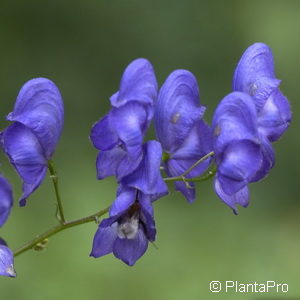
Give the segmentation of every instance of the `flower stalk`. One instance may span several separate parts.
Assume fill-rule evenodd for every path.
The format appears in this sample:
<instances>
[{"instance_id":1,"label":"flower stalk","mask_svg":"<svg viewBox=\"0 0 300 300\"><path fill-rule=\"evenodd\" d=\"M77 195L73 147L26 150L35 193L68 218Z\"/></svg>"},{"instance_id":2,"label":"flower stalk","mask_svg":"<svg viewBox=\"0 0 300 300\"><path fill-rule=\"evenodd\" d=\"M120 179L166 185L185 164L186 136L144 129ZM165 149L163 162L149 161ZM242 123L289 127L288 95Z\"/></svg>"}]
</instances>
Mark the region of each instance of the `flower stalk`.
<instances>
[{"instance_id":1,"label":"flower stalk","mask_svg":"<svg viewBox=\"0 0 300 300\"><path fill-rule=\"evenodd\" d=\"M50 160L48 162L48 168L50 173L50 177L52 180L54 186L57 204L58 212L57 216L60 223L62 224L66 223L63 207L60 195L58 183L58 177L56 172L54 168L53 162L54 161Z\"/></svg>"},{"instance_id":2,"label":"flower stalk","mask_svg":"<svg viewBox=\"0 0 300 300\"><path fill-rule=\"evenodd\" d=\"M14 254L15 257L35 247L35 246L43 241L48 238L66 229L94 221L97 222L97 218L107 213L110 207L110 206L107 207L89 216L56 225L51 228L45 232L37 236L32 240L26 243L15 251Z\"/></svg>"},{"instance_id":3,"label":"flower stalk","mask_svg":"<svg viewBox=\"0 0 300 300\"><path fill-rule=\"evenodd\" d=\"M214 155L214 151L210 152L201 158L188 169L183 173L179 176L171 177L164 178L164 181L175 181L194 182L199 182L204 181L214 176L214 175L216 171L216 167L214 164L201 176L193 178L186 178L185 176L190 172L202 162L208 158Z\"/></svg>"}]
</instances>

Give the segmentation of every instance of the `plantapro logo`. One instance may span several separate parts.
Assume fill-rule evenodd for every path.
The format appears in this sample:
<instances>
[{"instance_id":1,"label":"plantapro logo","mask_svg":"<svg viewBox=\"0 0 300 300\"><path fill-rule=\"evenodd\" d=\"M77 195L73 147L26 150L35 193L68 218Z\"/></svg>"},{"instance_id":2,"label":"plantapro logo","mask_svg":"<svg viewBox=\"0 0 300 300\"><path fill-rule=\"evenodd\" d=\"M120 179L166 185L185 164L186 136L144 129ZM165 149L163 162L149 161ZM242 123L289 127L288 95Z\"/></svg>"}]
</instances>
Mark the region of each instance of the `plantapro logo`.
<instances>
[{"instance_id":1,"label":"plantapro logo","mask_svg":"<svg viewBox=\"0 0 300 300\"><path fill-rule=\"evenodd\" d=\"M259 282L244 283L237 281L225 281L222 283L219 281L211 281L209 287L211 292L218 293L222 292L229 293L227 292L244 293L267 293L271 292L276 293L287 293L289 289L289 287L287 283L278 283L274 281L268 281L257 283Z\"/></svg>"}]
</instances>

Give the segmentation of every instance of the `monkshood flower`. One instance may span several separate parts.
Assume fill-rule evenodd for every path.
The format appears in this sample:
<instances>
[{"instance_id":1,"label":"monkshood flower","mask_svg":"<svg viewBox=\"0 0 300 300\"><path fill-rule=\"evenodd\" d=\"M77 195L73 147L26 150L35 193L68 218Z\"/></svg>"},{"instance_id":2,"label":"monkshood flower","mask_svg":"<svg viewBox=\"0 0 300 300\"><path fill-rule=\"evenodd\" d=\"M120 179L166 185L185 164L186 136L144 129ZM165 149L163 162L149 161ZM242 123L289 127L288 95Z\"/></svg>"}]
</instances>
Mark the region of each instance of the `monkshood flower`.
<instances>
[{"instance_id":1,"label":"monkshood flower","mask_svg":"<svg viewBox=\"0 0 300 300\"><path fill-rule=\"evenodd\" d=\"M167 174L172 177L181 175L201 158L212 150L212 136L210 128L202 119L205 109L200 103L198 86L197 81L193 74L186 70L176 70L169 75L159 92L158 99L155 105L155 114L154 118L156 133L158 139L162 145L166 158L163 163L164 168ZM194 201L195 197L194 183L190 182L188 187L185 182L179 181L175 182L176 189L182 193L186 198L190 202ZM188 177L195 177L204 172L210 163L210 159L206 159L185 176Z\"/></svg>"},{"instance_id":2,"label":"monkshood flower","mask_svg":"<svg viewBox=\"0 0 300 300\"><path fill-rule=\"evenodd\" d=\"M120 180L125 176L135 170L142 160L142 147L143 137L150 123L153 116L153 102L156 98L157 94L157 83L153 68L148 60L140 58L135 60L129 64L125 70L121 80L119 91L113 95L110 99L112 107L108 114L99 120L93 127L91 131L90 138L94 146L100 151L97 157L97 175L98 179L102 179L108 176L115 176Z\"/></svg>"},{"instance_id":3,"label":"monkshood flower","mask_svg":"<svg viewBox=\"0 0 300 300\"><path fill-rule=\"evenodd\" d=\"M156 231L153 213L152 202L168 193L166 185L161 176L159 168L162 155L161 145L155 141L150 141L143 145L143 160L135 171L123 179L120 184L117 192L117 196L110 209L109 214L109 218L103 220L100 224L94 238L91 256L96 257L100 257L113 252L113 254L127 264L131 266L144 254L147 249L149 240L150 242L155 241Z\"/></svg>"},{"instance_id":4,"label":"monkshood flower","mask_svg":"<svg viewBox=\"0 0 300 300\"><path fill-rule=\"evenodd\" d=\"M262 43L256 43L252 45L245 51L240 60L235 71L233 81L233 90L245 92L252 96L258 113L258 128L260 133L266 137L272 142L276 141L283 134L290 124L291 118L291 112L289 103L286 97L281 92L279 88L280 82L275 76L273 56L270 48L266 45Z\"/></svg>"},{"instance_id":5,"label":"monkshood flower","mask_svg":"<svg viewBox=\"0 0 300 300\"><path fill-rule=\"evenodd\" d=\"M7 219L10 213L13 203L13 198L11 185L9 183L4 177L0 175L0 227L3 226Z\"/></svg>"},{"instance_id":6,"label":"monkshood flower","mask_svg":"<svg viewBox=\"0 0 300 300\"><path fill-rule=\"evenodd\" d=\"M12 252L7 246L7 245L4 240L0 238L0 276L15 277L16 277L16 273L14 269L14 257Z\"/></svg>"},{"instance_id":7,"label":"monkshood flower","mask_svg":"<svg viewBox=\"0 0 300 300\"><path fill-rule=\"evenodd\" d=\"M246 207L249 202L249 198L248 183L260 180L267 175L274 163L274 153L269 141L267 139L263 139L259 133L257 123L257 111L254 103L252 99L248 94L239 92L233 92L225 97L218 106L214 114L212 127L214 135L214 149L217 168L217 172L214 183L216 193L236 214L236 204Z\"/></svg>"},{"instance_id":8,"label":"monkshood flower","mask_svg":"<svg viewBox=\"0 0 300 300\"><path fill-rule=\"evenodd\" d=\"M1 143L4 150L23 181L23 193L19 201L21 206L26 205L26 199L41 183L44 178L47 168L47 162L52 156L62 131L64 116L64 109L61 95L55 84L51 81L45 78L37 78L31 80L24 84L19 93L13 111L6 117L10 121L15 121L1 133Z\"/></svg>"}]
</instances>

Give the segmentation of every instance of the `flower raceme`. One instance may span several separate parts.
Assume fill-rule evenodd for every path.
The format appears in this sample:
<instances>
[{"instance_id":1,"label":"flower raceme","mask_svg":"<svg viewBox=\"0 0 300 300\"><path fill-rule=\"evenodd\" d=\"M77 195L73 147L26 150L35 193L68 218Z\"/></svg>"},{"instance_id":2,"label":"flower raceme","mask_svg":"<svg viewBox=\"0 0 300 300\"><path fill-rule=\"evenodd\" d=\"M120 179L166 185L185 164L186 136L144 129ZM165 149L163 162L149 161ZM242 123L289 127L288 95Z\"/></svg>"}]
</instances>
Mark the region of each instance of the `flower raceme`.
<instances>
[{"instance_id":1,"label":"flower raceme","mask_svg":"<svg viewBox=\"0 0 300 300\"><path fill-rule=\"evenodd\" d=\"M211 158L206 159L202 163L196 164L200 159L213 150L215 154L214 159L217 169L214 184L217 195L236 213L236 205L248 206L249 196L248 184L263 179L274 165L274 152L271 144L286 128L290 121L289 105L285 97L278 98L279 90L275 90L272 85L278 87L278 82L271 69L272 58L268 52L267 59L263 58L259 67L244 66L243 57L235 72L234 89L242 91L229 94L222 100L215 112L211 129L202 119L205 109L200 103L199 90L196 78L188 70L176 70L169 75L159 92L157 99L153 96L154 106L154 121L157 138L161 144L164 152L164 158L161 164L169 177L178 177L195 165L185 177L189 179L200 176L210 166ZM118 141L114 129L117 119L113 120L109 114L94 125L91 136L94 145L104 143L98 149L103 151L98 155L97 166L99 180L109 175L115 175L120 185L116 203L124 202L125 207L119 214L110 212L110 218L103 221L95 235L92 256L98 257L111 252L131 266L145 251L147 243L142 241L138 233L139 224L144 224L140 219L145 219L143 211L143 193L139 188L135 193L131 190L131 201L123 200L129 192L122 183L132 176L143 158L140 154L141 144L141 137L134 150L136 161L129 163L129 152L125 142L118 135ZM190 203L195 200L195 186L193 182L178 181L174 184ZM125 119L129 120L134 111L136 116L141 116L139 111L123 109L118 116L121 120ZM121 251L120 240L131 246ZM104 146L113 144L113 156ZM134 65L141 60L136 60L128 66L124 74ZM127 131L131 136L135 136L133 128ZM114 143L104 142L114 136ZM277 110L273 115L272 105L274 104ZM147 120L149 127L149 119L144 114L143 121ZM104 246L106 238L109 240L108 247ZM136 244L130 240L133 236ZM254 62L248 58L250 65ZM247 83L238 85L239 81ZM247 90L250 84L252 90ZM128 236L123 232L128 230ZM238 71L244 67L245 71ZM129 251L133 255L130 259ZM126 171L121 171L127 166ZM131 124L142 124L137 122Z\"/></svg>"},{"instance_id":2,"label":"flower raceme","mask_svg":"<svg viewBox=\"0 0 300 300\"><path fill-rule=\"evenodd\" d=\"M23 193L19 201L21 206L26 205L26 200L35 189L37 189L43 180L47 169L47 162L52 156L62 131L64 118L64 111L62 99L59 90L53 82L45 78L37 78L31 80L24 84L18 95L13 111L7 117L8 120L14 122L1 133L1 144L11 163L15 168L23 181Z\"/></svg>"},{"instance_id":3,"label":"flower raceme","mask_svg":"<svg viewBox=\"0 0 300 300\"><path fill-rule=\"evenodd\" d=\"M275 77L273 56L269 47L261 43L256 43L249 47L242 56L235 70L233 80L233 92L224 97L215 110L211 128L203 119L205 107L201 105L197 80L191 72L181 69L173 71L167 78L159 91L153 67L147 59L140 58L133 61L127 66L122 76L118 92L110 96L111 110L91 128L90 138L95 148L99 151L96 162L98 180L115 175L118 186L116 197L111 206L85 218L67 222L63 216L62 205L55 181L54 182L61 223L18 249L15 255L36 247L50 236L67 228L90 222L109 211L109 216L101 221L94 236L92 250L90 255L96 258L112 253L119 259L131 266L146 252L149 242L155 241L156 231L154 217L153 202L169 193L165 181L174 181L177 190L181 192L189 203L196 199L196 189L195 182L206 180L214 175L214 188L217 195L237 214L237 204L246 207L249 203L249 184L261 180L268 175L275 162L275 156L272 143L278 140L287 129L291 121L291 110L288 100L279 89L280 81ZM49 161L52 157L61 134L64 120L64 109L60 92L53 82L45 78L36 78L27 82L20 91L13 110L6 118L13 122L0 135L1 146L23 181L23 193L20 199L20 205L24 206L28 197L37 189L43 180L48 166L51 174L55 173ZM7 221L13 203L11 186L4 177L0 176L0 227ZM0 238L0 275L14 277L13 254L4 241ZM144 141L144 137L153 118L157 141ZM161 168L165 171L169 178L162 179Z\"/></svg>"}]
</instances>

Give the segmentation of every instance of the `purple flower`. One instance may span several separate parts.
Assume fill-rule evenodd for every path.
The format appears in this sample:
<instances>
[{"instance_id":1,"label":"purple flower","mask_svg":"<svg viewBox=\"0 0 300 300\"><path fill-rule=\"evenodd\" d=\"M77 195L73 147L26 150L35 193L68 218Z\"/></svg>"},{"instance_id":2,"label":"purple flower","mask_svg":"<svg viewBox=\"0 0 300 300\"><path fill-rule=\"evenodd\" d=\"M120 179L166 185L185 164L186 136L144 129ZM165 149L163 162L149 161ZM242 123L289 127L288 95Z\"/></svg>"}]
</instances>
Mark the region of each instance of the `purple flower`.
<instances>
[{"instance_id":1,"label":"purple flower","mask_svg":"<svg viewBox=\"0 0 300 300\"><path fill-rule=\"evenodd\" d=\"M160 174L159 168L162 154L162 150L160 144L155 141L150 141L143 145L143 160L135 171L121 181L116 198L111 207L109 213L109 218L103 220L100 224L94 238L91 256L96 257L100 257L113 252L113 254L127 264L131 266L144 254L147 249L149 241L154 241L156 233L152 204L151 203L157 199L167 194L167 187Z\"/></svg>"},{"instance_id":2,"label":"purple flower","mask_svg":"<svg viewBox=\"0 0 300 300\"><path fill-rule=\"evenodd\" d=\"M262 43L255 43L246 50L240 60L234 74L233 83L233 90L247 93L252 96L258 113L258 131L272 142L276 141L285 131L288 127L291 121L291 112L289 103L286 97L281 92L279 88L280 80L275 78L273 55L270 48L266 45Z\"/></svg>"},{"instance_id":3,"label":"purple flower","mask_svg":"<svg viewBox=\"0 0 300 300\"><path fill-rule=\"evenodd\" d=\"M100 224L94 238L91 256L96 257L96 258L113 252L113 254L127 264L131 266L144 254L148 246L148 241L154 241L156 232L153 216L153 211L151 203L149 199L143 195L139 195L139 191L130 187L129 189L124 189L120 192L113 205L122 207L114 214L111 209L109 218L103 220Z\"/></svg>"},{"instance_id":4,"label":"purple flower","mask_svg":"<svg viewBox=\"0 0 300 300\"><path fill-rule=\"evenodd\" d=\"M53 82L44 78L38 78L31 80L24 84L18 95L13 111L6 117L10 121L15 121L10 126L1 133L1 143L4 150L23 181L23 193L20 199L20 206L24 206L28 197L41 183L44 178L47 168L47 162L52 156L61 133L64 119L64 112L62 99L59 90Z\"/></svg>"},{"instance_id":5,"label":"purple flower","mask_svg":"<svg viewBox=\"0 0 300 300\"><path fill-rule=\"evenodd\" d=\"M274 163L274 154L270 142L259 134L257 123L257 113L255 105L251 97L245 93L237 92L233 92L225 97L218 106L215 112L213 119L214 147L217 170L214 184L217 195L229 206L236 212L236 204L246 207L249 201L248 183L260 180L269 172Z\"/></svg>"},{"instance_id":6,"label":"purple flower","mask_svg":"<svg viewBox=\"0 0 300 300\"><path fill-rule=\"evenodd\" d=\"M185 70L176 70L169 75L159 92L158 100L155 105L155 126L157 138L161 143L167 159L162 163L169 177L179 176L187 170L196 162L212 150L212 137L210 128L202 119L206 108L200 105L199 92L197 81L193 74ZM189 188L183 181L175 181L176 189L180 191L190 203L195 200L195 190L194 185L191 181ZM211 160L207 159L192 170L186 177L193 177L198 176L205 171Z\"/></svg>"},{"instance_id":7,"label":"purple flower","mask_svg":"<svg viewBox=\"0 0 300 300\"><path fill-rule=\"evenodd\" d=\"M16 277L16 273L14 269L14 257L12 252L7 246L4 240L0 238L0 275L3 276L12 277Z\"/></svg>"},{"instance_id":8,"label":"purple flower","mask_svg":"<svg viewBox=\"0 0 300 300\"><path fill-rule=\"evenodd\" d=\"M98 121L92 128L90 137L93 144L100 151L97 158L97 173L98 179L102 179L108 176L115 176L120 180L135 170L142 160L142 147L143 137L149 125L153 115L153 102L157 95L157 84L153 68L148 60L139 58L135 60L128 65L122 77L120 85L120 90L110 98L112 108L109 113Z\"/></svg>"},{"instance_id":9,"label":"purple flower","mask_svg":"<svg viewBox=\"0 0 300 300\"><path fill-rule=\"evenodd\" d=\"M0 227L3 226L7 219L10 213L13 203L13 198L11 185L9 183L4 177L0 175Z\"/></svg>"}]
</instances>

